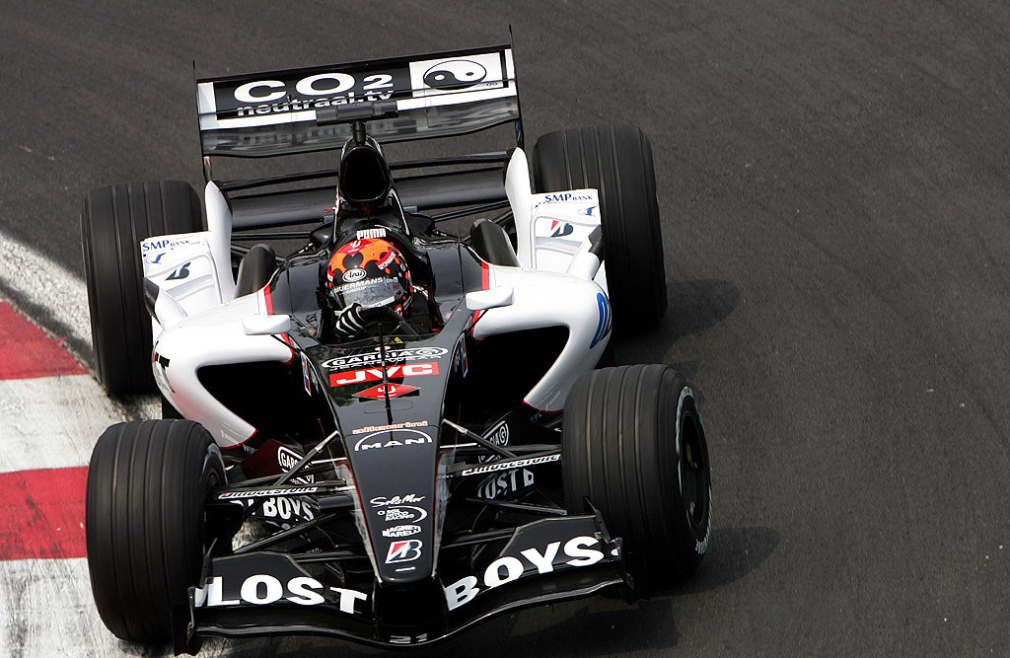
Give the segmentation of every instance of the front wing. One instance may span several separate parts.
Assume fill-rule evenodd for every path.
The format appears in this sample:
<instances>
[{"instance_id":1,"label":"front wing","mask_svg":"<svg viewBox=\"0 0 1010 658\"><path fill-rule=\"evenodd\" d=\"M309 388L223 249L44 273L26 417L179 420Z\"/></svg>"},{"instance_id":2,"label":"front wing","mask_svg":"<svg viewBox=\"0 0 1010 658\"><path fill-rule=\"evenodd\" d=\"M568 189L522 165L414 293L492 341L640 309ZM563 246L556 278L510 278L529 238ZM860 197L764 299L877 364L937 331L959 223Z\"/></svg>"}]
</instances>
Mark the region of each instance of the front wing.
<instances>
[{"instance_id":1,"label":"front wing","mask_svg":"<svg viewBox=\"0 0 1010 658\"><path fill-rule=\"evenodd\" d=\"M624 566L621 539L611 538L598 514L543 519L516 528L507 544L481 573L446 578L446 583L437 576L430 586L405 591L377 584L370 592L341 587L328 581L325 574L310 575L309 559L300 564L289 554L266 552L212 559L202 587L190 589L188 638L175 646L193 647L193 635L247 636L279 634L308 634L337 637L380 647L426 644L442 640L490 616L519 607L588 595L608 586L629 582Z\"/></svg>"}]
</instances>

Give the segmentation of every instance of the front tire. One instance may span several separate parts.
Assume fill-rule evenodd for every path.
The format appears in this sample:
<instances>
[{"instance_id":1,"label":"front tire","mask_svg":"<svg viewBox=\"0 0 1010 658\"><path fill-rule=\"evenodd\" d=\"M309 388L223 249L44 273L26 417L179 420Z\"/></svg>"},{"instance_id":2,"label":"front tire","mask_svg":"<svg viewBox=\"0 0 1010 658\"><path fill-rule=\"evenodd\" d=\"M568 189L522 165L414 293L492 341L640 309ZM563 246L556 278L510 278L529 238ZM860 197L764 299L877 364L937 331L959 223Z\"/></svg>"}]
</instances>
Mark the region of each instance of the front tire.
<instances>
[{"instance_id":1,"label":"front tire","mask_svg":"<svg viewBox=\"0 0 1010 658\"><path fill-rule=\"evenodd\" d=\"M105 625L120 639L150 644L164 643L172 638L173 611L185 611L189 586L197 586L207 537L203 530L204 504L209 491L225 481L224 465L218 448L205 428L189 420L134 421L113 425L102 434L93 452L88 474L86 504L86 535L88 563L96 606Z\"/></svg>"},{"instance_id":2,"label":"front tire","mask_svg":"<svg viewBox=\"0 0 1010 658\"><path fill-rule=\"evenodd\" d=\"M711 477L705 433L693 393L680 373L665 365L633 365L590 371L578 379L569 394L564 413L562 446L565 499L570 513L586 513L585 499L601 512L610 532L624 540L628 565L642 594L661 589L692 576L707 553L711 530Z\"/></svg>"},{"instance_id":3,"label":"front tire","mask_svg":"<svg viewBox=\"0 0 1010 658\"><path fill-rule=\"evenodd\" d=\"M624 334L655 328L667 309L667 290L663 248L652 149L648 138L639 128L630 126L603 126L593 128L571 129L549 133L538 139L532 152L533 188L540 193L587 188L598 189L604 242L607 282L614 309L615 330Z\"/></svg>"},{"instance_id":4,"label":"front tire","mask_svg":"<svg viewBox=\"0 0 1010 658\"><path fill-rule=\"evenodd\" d=\"M152 335L151 320L143 300L143 270L139 243L148 237L202 231L203 227L199 198L191 185L177 180L140 184L125 184L93 190L86 199L82 219L82 235L96 372L99 380L110 394L122 395L157 391L151 368Z\"/></svg>"}]
</instances>

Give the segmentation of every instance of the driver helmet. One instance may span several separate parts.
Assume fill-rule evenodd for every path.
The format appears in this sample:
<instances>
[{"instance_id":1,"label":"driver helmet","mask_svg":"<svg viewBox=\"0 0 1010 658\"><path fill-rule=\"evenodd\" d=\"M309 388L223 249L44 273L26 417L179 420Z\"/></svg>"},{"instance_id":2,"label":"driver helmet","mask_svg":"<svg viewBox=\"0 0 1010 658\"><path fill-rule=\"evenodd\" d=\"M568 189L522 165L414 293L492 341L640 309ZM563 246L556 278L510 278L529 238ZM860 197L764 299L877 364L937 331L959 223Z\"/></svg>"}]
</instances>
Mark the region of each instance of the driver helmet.
<instances>
[{"instance_id":1,"label":"driver helmet","mask_svg":"<svg viewBox=\"0 0 1010 658\"><path fill-rule=\"evenodd\" d=\"M388 307L402 317L410 306L413 291L410 274L404 255L388 240L364 238L348 242L335 251L327 266L327 292L337 308L346 308L356 303L366 308Z\"/></svg>"}]
</instances>

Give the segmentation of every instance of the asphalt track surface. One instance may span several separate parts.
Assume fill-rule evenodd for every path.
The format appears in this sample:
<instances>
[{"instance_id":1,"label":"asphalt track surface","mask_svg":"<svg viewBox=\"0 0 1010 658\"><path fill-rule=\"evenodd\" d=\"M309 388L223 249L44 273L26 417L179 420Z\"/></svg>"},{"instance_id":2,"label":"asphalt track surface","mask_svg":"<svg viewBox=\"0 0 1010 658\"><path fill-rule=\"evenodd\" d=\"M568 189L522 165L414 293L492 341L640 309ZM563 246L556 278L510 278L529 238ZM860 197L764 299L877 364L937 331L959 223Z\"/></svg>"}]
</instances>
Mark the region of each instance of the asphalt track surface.
<instances>
[{"instance_id":1,"label":"asphalt track surface","mask_svg":"<svg viewBox=\"0 0 1010 658\"><path fill-rule=\"evenodd\" d=\"M670 313L660 330L620 349L621 360L676 363L700 389L712 456L717 515L711 553L695 581L671 595L632 607L601 598L530 610L494 620L426 655L577 656L1010 655L1010 368L1010 290L1010 160L1010 5L1000 0L933 1L729 0L717 3L640 2L631 6L594 2L432 3L220 2L4 3L0 25L0 155L0 225L83 276L78 217L85 192L104 184L171 178L201 182L191 61L212 75L501 43L512 27L527 132L614 122L640 124L654 144L670 289ZM235 642L233 656L356 655L376 652L326 640L288 639Z\"/></svg>"}]
</instances>

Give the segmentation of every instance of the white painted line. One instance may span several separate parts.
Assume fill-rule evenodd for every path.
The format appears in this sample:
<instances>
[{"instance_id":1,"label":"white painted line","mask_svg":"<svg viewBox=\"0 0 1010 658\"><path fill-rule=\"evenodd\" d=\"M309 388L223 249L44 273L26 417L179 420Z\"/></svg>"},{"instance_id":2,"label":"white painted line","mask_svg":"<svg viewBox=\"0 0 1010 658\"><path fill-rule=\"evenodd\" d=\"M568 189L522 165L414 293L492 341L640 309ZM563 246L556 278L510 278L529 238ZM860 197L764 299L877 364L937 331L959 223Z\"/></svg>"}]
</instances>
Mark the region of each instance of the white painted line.
<instances>
[{"instance_id":1,"label":"white painted line","mask_svg":"<svg viewBox=\"0 0 1010 658\"><path fill-rule=\"evenodd\" d=\"M102 656L172 655L171 647L157 647L162 650L151 653L151 648L118 640L102 623L94 603L86 559L65 560L24 560L4 562L0 575L0 656L15 658L91 658ZM230 641L208 637L200 654L202 658L232 654Z\"/></svg>"},{"instance_id":2,"label":"white painted line","mask_svg":"<svg viewBox=\"0 0 1010 658\"><path fill-rule=\"evenodd\" d=\"M55 655L66 656L108 656L121 655L117 639L105 629L94 606L86 559L67 560L21 560L5 562L0 570L0 609L6 611L2 619L3 631L0 635L0 655L24 658L50 658Z\"/></svg>"},{"instance_id":3,"label":"white painted line","mask_svg":"<svg viewBox=\"0 0 1010 658\"><path fill-rule=\"evenodd\" d=\"M48 468L79 467L87 464L96 441L109 425L124 420L123 411L107 398L100 386L92 377L85 375L64 376L0 381L0 435L3 439L4 449L0 453L0 472Z\"/></svg>"},{"instance_id":4,"label":"white painted line","mask_svg":"<svg viewBox=\"0 0 1010 658\"><path fill-rule=\"evenodd\" d=\"M14 294L40 307L46 308L54 318L72 332L72 337L86 344L91 342L90 319L88 307L86 283L76 275L31 247L14 241L10 235L0 228L0 282Z\"/></svg>"}]
</instances>

